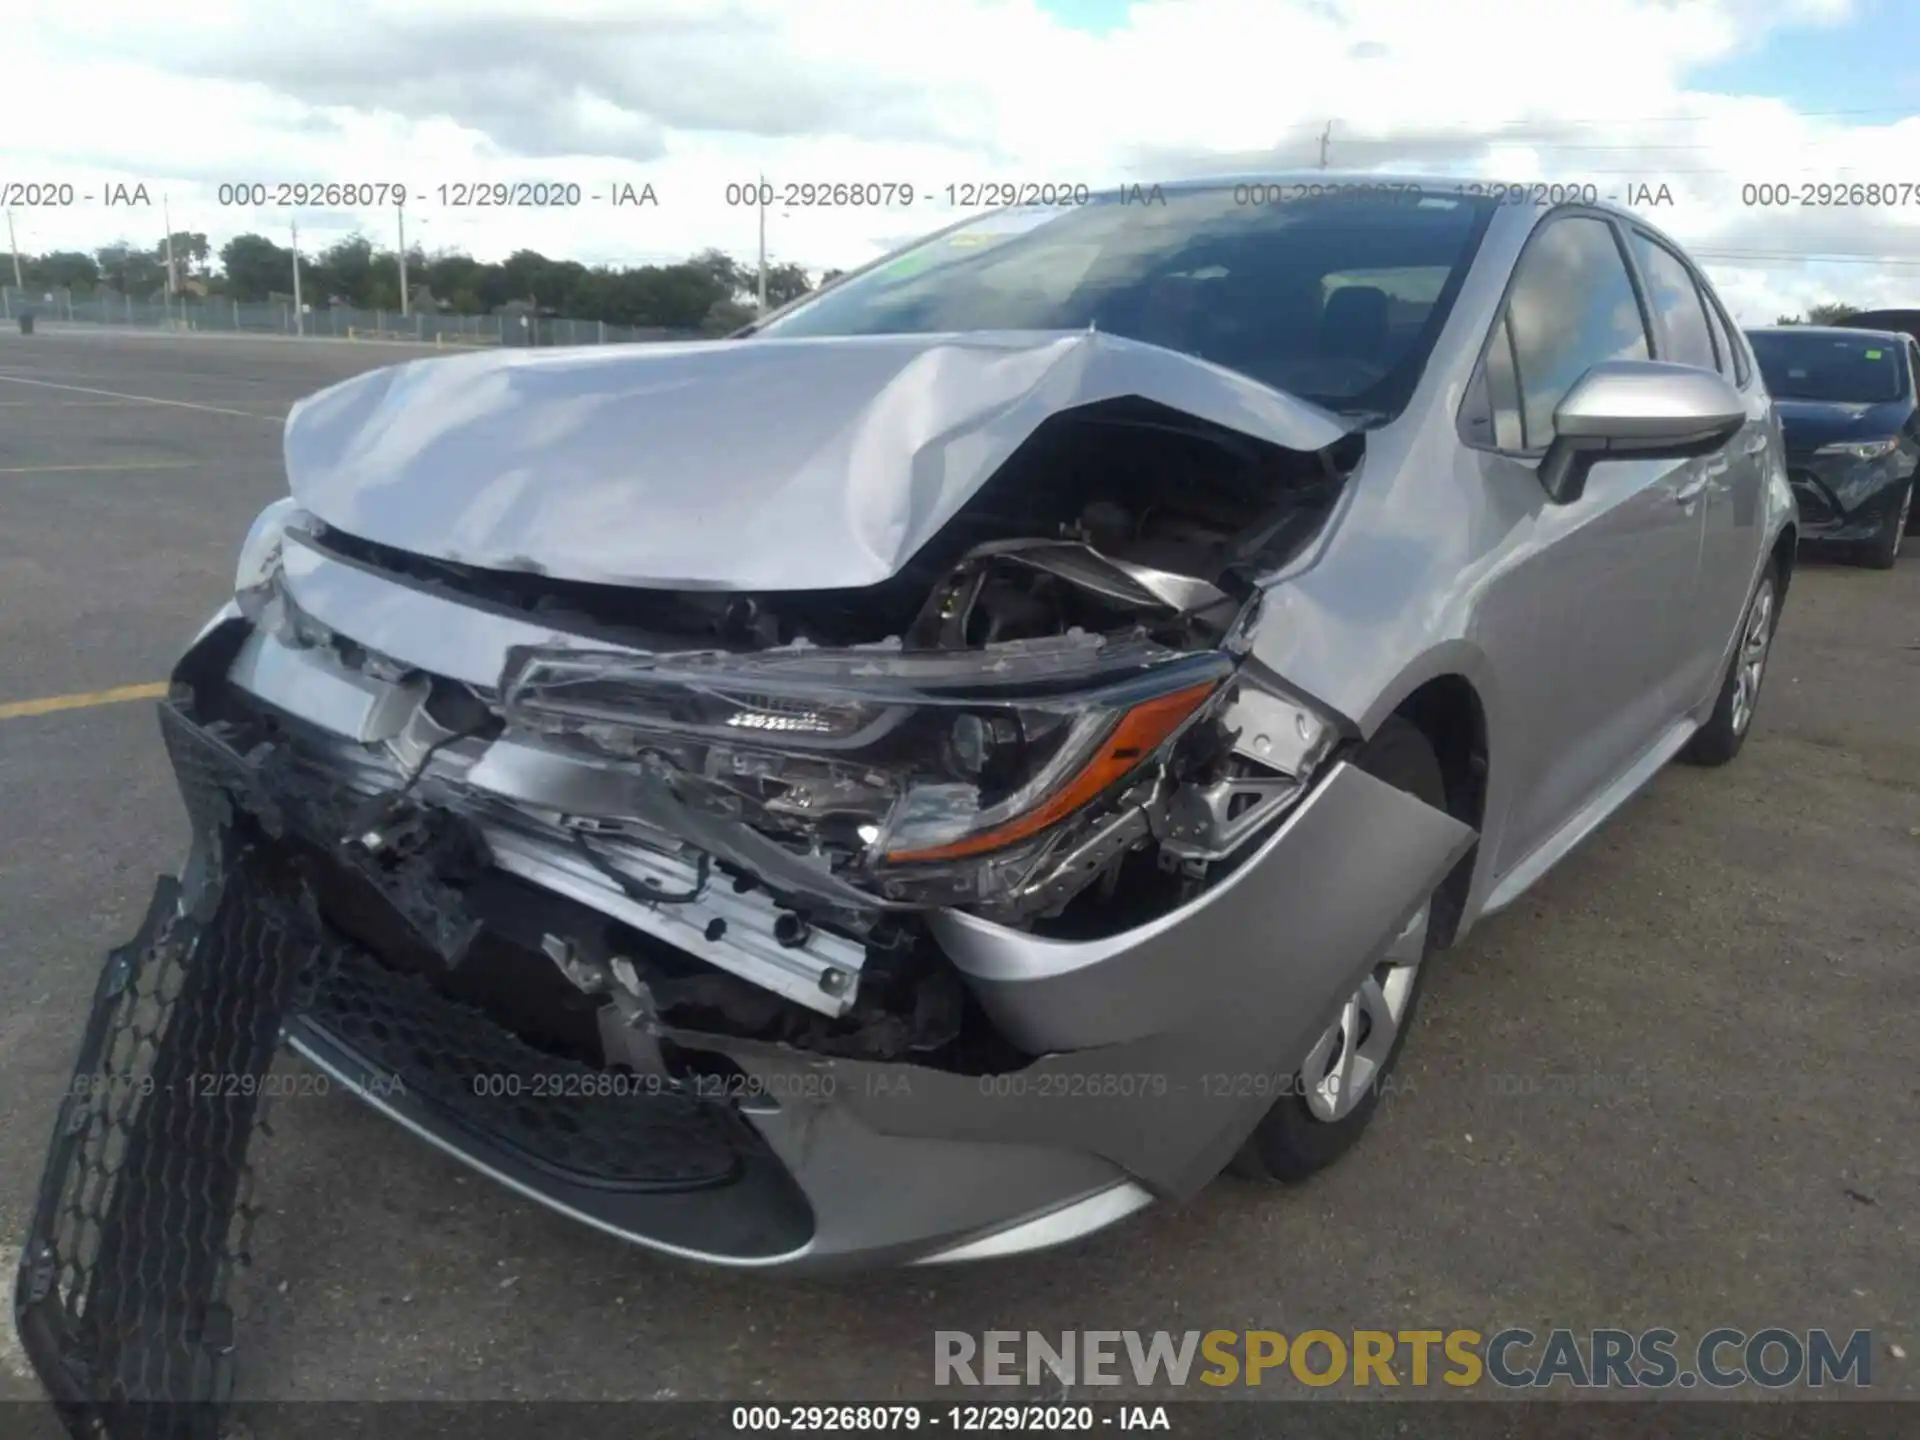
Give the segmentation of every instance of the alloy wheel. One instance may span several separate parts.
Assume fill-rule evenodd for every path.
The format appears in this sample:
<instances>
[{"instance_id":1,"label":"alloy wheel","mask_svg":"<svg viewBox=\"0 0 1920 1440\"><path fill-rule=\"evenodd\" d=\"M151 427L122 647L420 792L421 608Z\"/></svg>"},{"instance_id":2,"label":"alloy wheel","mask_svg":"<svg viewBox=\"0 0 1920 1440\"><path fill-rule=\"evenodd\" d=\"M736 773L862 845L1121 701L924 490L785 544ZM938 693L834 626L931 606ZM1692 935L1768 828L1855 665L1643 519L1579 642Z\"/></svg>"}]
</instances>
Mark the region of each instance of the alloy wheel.
<instances>
[{"instance_id":1,"label":"alloy wheel","mask_svg":"<svg viewBox=\"0 0 1920 1440\"><path fill-rule=\"evenodd\" d=\"M1772 639L1774 587L1770 578L1763 582L1752 603L1740 644L1740 650L1735 662L1735 688L1731 710L1731 721L1734 734L1743 734L1752 719Z\"/></svg>"},{"instance_id":2,"label":"alloy wheel","mask_svg":"<svg viewBox=\"0 0 1920 1440\"><path fill-rule=\"evenodd\" d=\"M1316 1119L1330 1123L1343 1119L1358 1105L1386 1063L1406 1018L1425 951L1433 904L1431 898L1418 911L1306 1057L1300 1071L1306 1105Z\"/></svg>"}]
</instances>

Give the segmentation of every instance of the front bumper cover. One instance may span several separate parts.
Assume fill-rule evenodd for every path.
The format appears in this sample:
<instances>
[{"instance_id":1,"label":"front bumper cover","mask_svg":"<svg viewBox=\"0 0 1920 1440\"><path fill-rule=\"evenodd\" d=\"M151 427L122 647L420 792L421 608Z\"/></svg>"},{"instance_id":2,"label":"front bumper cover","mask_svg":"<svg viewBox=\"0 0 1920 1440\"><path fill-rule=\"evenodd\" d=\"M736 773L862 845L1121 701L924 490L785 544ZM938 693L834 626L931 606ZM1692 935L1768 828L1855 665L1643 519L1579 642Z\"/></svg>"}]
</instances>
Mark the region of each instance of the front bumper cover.
<instances>
[{"instance_id":1,"label":"front bumper cover","mask_svg":"<svg viewBox=\"0 0 1920 1440\"><path fill-rule=\"evenodd\" d=\"M606 1070L557 1059L331 927L315 902L306 840L339 832L339 815L304 813L311 800L282 783L268 755L239 749L172 701L161 706L162 727L197 837L187 883L162 882L139 936L109 958L49 1157L15 1296L27 1353L71 1417L106 1417L107 1433L199 1440L228 1389L232 1324L225 1289L252 1217L247 1152L261 1109L247 1085L210 1091L204 1078L263 1075L282 1039L411 1130L524 1193L607 1231L671 1254L733 1266L803 1268L967 1258L1058 1242L1118 1218L1150 1199L1190 1196L1219 1171L1271 1101L1270 1077L1287 1075L1409 915L1473 842L1468 827L1350 766L1339 763L1246 863L1191 903L1131 932L1090 942L1046 941L953 913L937 917L940 940L989 1015L1041 1057L1011 1073L966 1076L921 1065L858 1061L668 1026L661 1038L726 1057L746 1081L719 1097L666 1089L606 1094ZM464 928L455 901L404 875L388 884L395 913L447 936ZM547 1094L483 1095L479 1076L538 1074Z\"/></svg>"},{"instance_id":2,"label":"front bumper cover","mask_svg":"<svg viewBox=\"0 0 1920 1440\"><path fill-rule=\"evenodd\" d=\"M1871 462L1840 462L1827 457L1789 456L1789 479L1797 502L1801 541L1811 546L1856 544L1878 539L1897 518L1902 496L1915 475L1900 468L1908 462L1897 453Z\"/></svg>"}]
</instances>

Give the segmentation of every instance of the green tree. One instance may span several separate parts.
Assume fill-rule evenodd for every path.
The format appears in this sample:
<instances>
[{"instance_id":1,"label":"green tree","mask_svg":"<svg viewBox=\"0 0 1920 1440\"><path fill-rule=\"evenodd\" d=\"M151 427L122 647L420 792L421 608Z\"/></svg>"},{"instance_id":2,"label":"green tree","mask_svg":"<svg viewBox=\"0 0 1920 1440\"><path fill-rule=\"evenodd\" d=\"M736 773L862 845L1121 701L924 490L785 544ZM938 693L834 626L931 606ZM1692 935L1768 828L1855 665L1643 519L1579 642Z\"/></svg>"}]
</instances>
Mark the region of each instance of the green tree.
<instances>
[{"instance_id":1,"label":"green tree","mask_svg":"<svg viewBox=\"0 0 1920 1440\"><path fill-rule=\"evenodd\" d=\"M755 318L755 308L737 299L731 298L717 302L710 309L701 326L702 331L709 335L726 335L742 328Z\"/></svg>"},{"instance_id":2,"label":"green tree","mask_svg":"<svg viewBox=\"0 0 1920 1440\"><path fill-rule=\"evenodd\" d=\"M201 232L178 231L173 233L171 237L176 275L181 279L207 277L211 269L211 251L207 235ZM153 259L163 272L167 259L167 242L164 238L153 250Z\"/></svg>"},{"instance_id":3,"label":"green tree","mask_svg":"<svg viewBox=\"0 0 1920 1440\"><path fill-rule=\"evenodd\" d=\"M40 257L23 257L23 275L30 288L66 288L89 291L100 282L100 267L94 256L81 252L53 252Z\"/></svg>"},{"instance_id":4,"label":"green tree","mask_svg":"<svg viewBox=\"0 0 1920 1440\"><path fill-rule=\"evenodd\" d=\"M769 308L777 308L810 292L813 287L804 268L796 263L788 262L770 266L767 272L767 296ZM743 276L745 293L758 295L758 270L749 270Z\"/></svg>"},{"instance_id":5,"label":"green tree","mask_svg":"<svg viewBox=\"0 0 1920 1440\"><path fill-rule=\"evenodd\" d=\"M374 245L363 235L355 233L323 250L317 258L317 268L321 287L325 293L316 299L330 299L336 295L356 306L367 303L374 278Z\"/></svg>"},{"instance_id":6,"label":"green tree","mask_svg":"<svg viewBox=\"0 0 1920 1440\"><path fill-rule=\"evenodd\" d=\"M1861 313L1860 308L1843 302L1828 302L1808 307L1807 324L1818 326L1824 326L1841 324Z\"/></svg>"},{"instance_id":7,"label":"green tree","mask_svg":"<svg viewBox=\"0 0 1920 1440\"><path fill-rule=\"evenodd\" d=\"M142 298L164 287L165 279L164 266L156 261L151 254L123 240L95 251L95 257L101 277L106 284L128 296Z\"/></svg>"},{"instance_id":8,"label":"green tree","mask_svg":"<svg viewBox=\"0 0 1920 1440\"><path fill-rule=\"evenodd\" d=\"M233 238L219 251L224 280L224 292L240 301L264 301L274 294L288 291L291 285L292 252L257 234L243 234Z\"/></svg>"},{"instance_id":9,"label":"green tree","mask_svg":"<svg viewBox=\"0 0 1920 1440\"><path fill-rule=\"evenodd\" d=\"M757 274L724 252L710 248L679 262L628 267L592 266L520 249L498 262L484 262L457 250L409 253L408 276L417 309L459 314L497 314L505 306L535 304L543 315L637 327L727 333L752 319ZM303 300L318 307L336 296L359 309L398 310L401 297L397 255L358 234L337 241L302 266ZM292 252L259 235L241 235L222 246L213 289L241 300L256 301L286 295L290 288ZM783 305L813 289L803 266L787 263L768 267L769 303ZM115 253L115 262L125 268L133 258ZM183 240L176 234L176 262L180 260Z\"/></svg>"}]
</instances>

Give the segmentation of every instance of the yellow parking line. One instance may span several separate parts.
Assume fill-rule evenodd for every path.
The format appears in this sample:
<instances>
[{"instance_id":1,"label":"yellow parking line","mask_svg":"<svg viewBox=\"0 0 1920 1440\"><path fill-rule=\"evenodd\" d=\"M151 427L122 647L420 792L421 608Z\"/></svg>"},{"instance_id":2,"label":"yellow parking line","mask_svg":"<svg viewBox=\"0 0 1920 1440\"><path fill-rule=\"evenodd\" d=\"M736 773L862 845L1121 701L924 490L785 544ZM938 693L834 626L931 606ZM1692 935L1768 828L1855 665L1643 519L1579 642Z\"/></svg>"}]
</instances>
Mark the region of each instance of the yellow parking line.
<instances>
[{"instance_id":1,"label":"yellow parking line","mask_svg":"<svg viewBox=\"0 0 1920 1440\"><path fill-rule=\"evenodd\" d=\"M116 687L109 689L0 704L0 720L29 717L68 710L81 709L140 700L160 698L167 693L168 686L163 682Z\"/></svg>"},{"instance_id":2,"label":"yellow parking line","mask_svg":"<svg viewBox=\"0 0 1920 1440\"><path fill-rule=\"evenodd\" d=\"M195 461L147 461L143 462L114 462L99 464L72 464L0 467L0 474L79 473L190 469L198 467Z\"/></svg>"},{"instance_id":3,"label":"yellow parking line","mask_svg":"<svg viewBox=\"0 0 1920 1440\"><path fill-rule=\"evenodd\" d=\"M192 402L120 392L92 387L59 383L9 374L0 374L0 383L23 385L118 400L139 402L151 405L192 410L223 415L272 421L278 423L283 417Z\"/></svg>"}]
</instances>

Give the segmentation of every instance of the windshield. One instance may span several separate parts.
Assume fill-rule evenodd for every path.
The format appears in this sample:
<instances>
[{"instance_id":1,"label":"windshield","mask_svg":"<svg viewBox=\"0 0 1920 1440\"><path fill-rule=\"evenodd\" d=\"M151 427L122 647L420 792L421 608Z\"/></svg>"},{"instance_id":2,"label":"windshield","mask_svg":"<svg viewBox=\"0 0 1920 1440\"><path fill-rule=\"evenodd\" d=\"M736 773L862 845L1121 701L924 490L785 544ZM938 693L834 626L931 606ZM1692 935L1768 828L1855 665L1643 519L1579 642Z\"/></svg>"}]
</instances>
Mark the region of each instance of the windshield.
<instances>
[{"instance_id":1,"label":"windshield","mask_svg":"<svg viewBox=\"0 0 1920 1440\"><path fill-rule=\"evenodd\" d=\"M1776 398L1858 403L1878 403L1900 399L1906 392L1906 378L1898 344L1869 335L1854 337L1829 334L1795 335L1777 332L1759 332L1748 336L1769 391Z\"/></svg>"},{"instance_id":2,"label":"windshield","mask_svg":"<svg viewBox=\"0 0 1920 1440\"><path fill-rule=\"evenodd\" d=\"M1397 413L1411 396L1491 211L1489 203L1473 196L1424 196L1410 189L1350 190L1275 203L1245 203L1249 186L1158 190L1152 203L1109 197L1071 208L1026 208L996 212L925 239L824 292L756 332L777 338L994 330L1097 330L1204 358L1340 412ZM1285 187L1253 186L1256 196Z\"/></svg>"}]
</instances>

